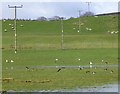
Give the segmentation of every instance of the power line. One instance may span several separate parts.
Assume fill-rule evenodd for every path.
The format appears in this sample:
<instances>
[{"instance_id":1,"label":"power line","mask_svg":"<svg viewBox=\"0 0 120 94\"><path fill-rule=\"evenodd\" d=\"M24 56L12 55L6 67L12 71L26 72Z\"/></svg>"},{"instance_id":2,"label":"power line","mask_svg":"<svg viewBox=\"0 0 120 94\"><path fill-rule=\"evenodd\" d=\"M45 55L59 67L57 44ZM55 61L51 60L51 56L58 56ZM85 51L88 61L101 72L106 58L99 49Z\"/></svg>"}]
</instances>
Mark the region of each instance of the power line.
<instances>
[{"instance_id":1,"label":"power line","mask_svg":"<svg viewBox=\"0 0 120 94\"><path fill-rule=\"evenodd\" d=\"M15 12L14 16L15 14L14 18L15 16L14 20L14 24L15 36L15 53L17 53L17 24L16 21L17 15L16 11L17 13L17 8L22 8L23 6L24 5L18 6L12 6L8 5L9 8L14 8L15 9L14 12L15 10L14 14Z\"/></svg>"}]
</instances>

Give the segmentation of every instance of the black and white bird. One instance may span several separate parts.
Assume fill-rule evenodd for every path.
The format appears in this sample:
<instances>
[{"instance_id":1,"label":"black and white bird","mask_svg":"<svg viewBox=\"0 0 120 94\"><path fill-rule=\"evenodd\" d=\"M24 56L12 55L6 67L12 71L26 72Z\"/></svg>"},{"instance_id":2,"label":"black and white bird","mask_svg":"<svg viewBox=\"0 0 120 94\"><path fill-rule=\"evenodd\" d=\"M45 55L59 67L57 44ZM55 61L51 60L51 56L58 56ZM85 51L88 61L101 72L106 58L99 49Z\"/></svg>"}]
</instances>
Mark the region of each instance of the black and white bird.
<instances>
[{"instance_id":1,"label":"black and white bird","mask_svg":"<svg viewBox=\"0 0 120 94\"><path fill-rule=\"evenodd\" d=\"M104 70L107 71L109 69L105 68Z\"/></svg>"},{"instance_id":2,"label":"black and white bird","mask_svg":"<svg viewBox=\"0 0 120 94\"><path fill-rule=\"evenodd\" d=\"M27 70L29 70L29 67L26 67Z\"/></svg>"},{"instance_id":3,"label":"black and white bird","mask_svg":"<svg viewBox=\"0 0 120 94\"><path fill-rule=\"evenodd\" d=\"M108 62L105 62L105 64L108 64Z\"/></svg>"},{"instance_id":4,"label":"black and white bird","mask_svg":"<svg viewBox=\"0 0 120 94\"><path fill-rule=\"evenodd\" d=\"M113 71L112 69L110 73L113 73Z\"/></svg>"},{"instance_id":5,"label":"black and white bird","mask_svg":"<svg viewBox=\"0 0 120 94\"><path fill-rule=\"evenodd\" d=\"M81 70L84 69L80 67L79 69Z\"/></svg>"},{"instance_id":6,"label":"black and white bird","mask_svg":"<svg viewBox=\"0 0 120 94\"><path fill-rule=\"evenodd\" d=\"M60 68L56 71L59 72L61 71L61 68Z\"/></svg>"},{"instance_id":7,"label":"black and white bird","mask_svg":"<svg viewBox=\"0 0 120 94\"><path fill-rule=\"evenodd\" d=\"M96 74L96 72L92 72L92 74Z\"/></svg>"}]
</instances>

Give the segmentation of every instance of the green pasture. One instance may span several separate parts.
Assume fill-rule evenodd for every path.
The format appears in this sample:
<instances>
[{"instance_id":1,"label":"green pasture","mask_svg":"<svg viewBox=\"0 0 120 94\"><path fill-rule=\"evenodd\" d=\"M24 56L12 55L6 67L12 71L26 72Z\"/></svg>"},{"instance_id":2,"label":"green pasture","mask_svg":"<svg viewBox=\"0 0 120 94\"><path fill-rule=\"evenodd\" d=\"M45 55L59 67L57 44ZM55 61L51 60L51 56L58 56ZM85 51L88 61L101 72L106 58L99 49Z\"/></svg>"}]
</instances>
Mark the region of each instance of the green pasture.
<instances>
[{"instance_id":1,"label":"green pasture","mask_svg":"<svg viewBox=\"0 0 120 94\"><path fill-rule=\"evenodd\" d=\"M118 67L114 66L118 64L118 34L111 34L112 31L117 31L118 17L113 15L111 16L101 16L97 18L93 17L81 17L80 21L82 25L80 27L80 32L77 32L78 28L78 18L65 20L63 21L64 25L64 49L61 49L61 21L47 21L43 22L37 21L17 21L17 35L18 35L17 39L18 43L17 46L18 50L16 54L14 52L14 32L9 25L15 23L12 21L7 21L3 22L2 35L2 70L3 78L13 78L14 80L7 81L3 81L3 90L27 91L51 90L70 89L87 87L92 86L96 86L113 83L118 83ZM101 68L97 68L87 69L80 70L79 68L67 68L63 69L59 72L57 72L58 68L46 68L40 69L39 66L88 66L91 61L95 67L101 65L106 67ZM87 32L86 27L93 29ZM7 32L3 31L7 28ZM29 70L25 69L29 66ZM108 69L107 71L103 70L106 68ZM86 73L86 71L90 71L90 73ZM92 74L92 72L96 72L96 74ZM56 58L59 61L55 61ZM22 23L23 27L20 26ZM15 62L10 62L12 60ZM6 62L7 59L9 62ZM108 64L104 63L107 62Z\"/></svg>"}]
</instances>

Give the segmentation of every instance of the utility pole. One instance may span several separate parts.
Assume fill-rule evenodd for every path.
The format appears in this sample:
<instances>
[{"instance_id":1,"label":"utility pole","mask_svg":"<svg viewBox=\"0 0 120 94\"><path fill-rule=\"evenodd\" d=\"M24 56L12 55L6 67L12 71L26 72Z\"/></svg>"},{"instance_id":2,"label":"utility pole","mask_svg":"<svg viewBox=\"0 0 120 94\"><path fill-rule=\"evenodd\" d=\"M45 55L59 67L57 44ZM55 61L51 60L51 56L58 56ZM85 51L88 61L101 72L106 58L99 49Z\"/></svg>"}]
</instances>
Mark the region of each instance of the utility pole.
<instances>
[{"instance_id":1,"label":"utility pole","mask_svg":"<svg viewBox=\"0 0 120 94\"><path fill-rule=\"evenodd\" d=\"M63 22L63 17L61 17L61 49L64 49L64 45L63 47L64 41L64 35Z\"/></svg>"},{"instance_id":2,"label":"utility pole","mask_svg":"<svg viewBox=\"0 0 120 94\"><path fill-rule=\"evenodd\" d=\"M91 2L86 2L88 5L88 12L90 12L90 6Z\"/></svg>"},{"instance_id":3,"label":"utility pole","mask_svg":"<svg viewBox=\"0 0 120 94\"><path fill-rule=\"evenodd\" d=\"M22 8L23 6L24 5L18 6L12 6L8 5L9 8L14 8L15 9L14 12L15 10L14 14L14 18L15 16L14 21L14 28L15 32L14 30L15 34L15 50L14 48L16 54L17 52L17 24L16 21L17 15L16 11L17 13L17 8Z\"/></svg>"},{"instance_id":4,"label":"utility pole","mask_svg":"<svg viewBox=\"0 0 120 94\"><path fill-rule=\"evenodd\" d=\"M81 10L78 11L79 13L78 12L79 16L78 14L79 19L78 29L78 33L80 30L80 20Z\"/></svg>"}]
</instances>

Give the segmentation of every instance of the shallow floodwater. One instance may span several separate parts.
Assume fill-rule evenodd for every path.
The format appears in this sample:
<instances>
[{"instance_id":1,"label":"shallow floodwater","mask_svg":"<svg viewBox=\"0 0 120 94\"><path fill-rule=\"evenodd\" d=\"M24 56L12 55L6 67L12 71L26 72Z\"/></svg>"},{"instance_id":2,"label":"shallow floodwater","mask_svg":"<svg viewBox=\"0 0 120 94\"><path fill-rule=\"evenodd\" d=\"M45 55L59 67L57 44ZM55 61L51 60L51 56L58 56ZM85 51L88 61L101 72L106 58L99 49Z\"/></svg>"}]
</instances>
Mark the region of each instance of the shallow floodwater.
<instances>
[{"instance_id":1,"label":"shallow floodwater","mask_svg":"<svg viewBox=\"0 0 120 94\"><path fill-rule=\"evenodd\" d=\"M101 86L86 88L79 88L72 90L62 90L65 92L118 92L118 85L116 84L111 84L107 85Z\"/></svg>"},{"instance_id":2,"label":"shallow floodwater","mask_svg":"<svg viewBox=\"0 0 120 94\"><path fill-rule=\"evenodd\" d=\"M116 84L110 84L108 85L100 86L88 88L79 89L81 88L79 88L75 90L70 90L73 92L118 92L118 85Z\"/></svg>"},{"instance_id":3,"label":"shallow floodwater","mask_svg":"<svg viewBox=\"0 0 120 94\"><path fill-rule=\"evenodd\" d=\"M93 87L79 88L73 89L69 89L57 90L49 91L51 90L46 91L42 90L44 91L38 91L41 92L118 92L118 84L111 84L102 86Z\"/></svg>"},{"instance_id":4,"label":"shallow floodwater","mask_svg":"<svg viewBox=\"0 0 120 94\"><path fill-rule=\"evenodd\" d=\"M52 90L39 90L41 91L36 90L31 92L116 92L120 91L118 89L118 84L110 84L108 85L101 86L93 87L80 88L72 89L66 89L56 90L50 91ZM12 90L9 90L11 91L7 91L10 92L16 92ZM21 91L19 92L23 92L25 91ZM51 94L52 94L53 93L51 93Z\"/></svg>"}]
</instances>

